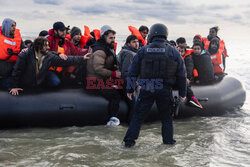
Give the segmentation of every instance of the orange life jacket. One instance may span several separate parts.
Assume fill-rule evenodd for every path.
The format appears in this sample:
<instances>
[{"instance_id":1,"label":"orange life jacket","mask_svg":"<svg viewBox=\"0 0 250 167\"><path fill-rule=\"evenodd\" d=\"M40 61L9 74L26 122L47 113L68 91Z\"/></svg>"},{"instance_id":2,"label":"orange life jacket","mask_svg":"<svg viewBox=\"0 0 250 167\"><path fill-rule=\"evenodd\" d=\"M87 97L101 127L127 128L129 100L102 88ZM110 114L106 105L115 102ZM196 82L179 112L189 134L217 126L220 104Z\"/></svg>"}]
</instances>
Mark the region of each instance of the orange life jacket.
<instances>
[{"instance_id":1,"label":"orange life jacket","mask_svg":"<svg viewBox=\"0 0 250 167\"><path fill-rule=\"evenodd\" d=\"M186 49L186 52L184 56L183 55L183 60L184 60L186 56L190 55L191 57L191 53L195 50L191 49Z\"/></svg>"},{"instance_id":2,"label":"orange life jacket","mask_svg":"<svg viewBox=\"0 0 250 167\"><path fill-rule=\"evenodd\" d=\"M208 50L210 42L206 37L203 37L202 40L204 44L204 49Z\"/></svg>"},{"instance_id":3,"label":"orange life jacket","mask_svg":"<svg viewBox=\"0 0 250 167\"><path fill-rule=\"evenodd\" d=\"M202 40L204 44L204 49L208 50L210 42L205 36L203 39L202 37ZM227 57L229 57L228 53L227 55L227 50L224 48L223 54ZM225 48L225 43L224 46Z\"/></svg>"},{"instance_id":4,"label":"orange life jacket","mask_svg":"<svg viewBox=\"0 0 250 167\"><path fill-rule=\"evenodd\" d=\"M100 30L96 29L93 30L95 37L96 41L101 37L101 33Z\"/></svg>"},{"instance_id":5,"label":"orange life jacket","mask_svg":"<svg viewBox=\"0 0 250 167\"><path fill-rule=\"evenodd\" d=\"M84 30L84 35L81 36L80 43L80 47L82 48L86 45L90 38L92 38L92 36L91 36L89 27L85 25L84 28L85 32Z\"/></svg>"},{"instance_id":6,"label":"orange life jacket","mask_svg":"<svg viewBox=\"0 0 250 167\"><path fill-rule=\"evenodd\" d=\"M61 67L50 67L50 70L56 71L59 72L60 72L64 69ZM57 52L63 54L65 54L65 51L63 47L58 46Z\"/></svg>"},{"instance_id":7,"label":"orange life jacket","mask_svg":"<svg viewBox=\"0 0 250 167\"><path fill-rule=\"evenodd\" d=\"M6 60L8 62L15 62L17 59L20 52L21 46L21 42L22 40L21 35L19 29L16 29L15 32L13 40L12 38L5 37L2 33L1 26L0 27L0 60Z\"/></svg>"},{"instance_id":8,"label":"orange life jacket","mask_svg":"<svg viewBox=\"0 0 250 167\"><path fill-rule=\"evenodd\" d=\"M214 67L214 71L215 75L217 73L224 73L223 58L223 56L222 55L224 51L225 45L223 40L220 40L220 45L218 50L216 54L212 55L210 55L210 57L213 63Z\"/></svg>"},{"instance_id":9,"label":"orange life jacket","mask_svg":"<svg viewBox=\"0 0 250 167\"><path fill-rule=\"evenodd\" d=\"M129 29L131 33L137 37L139 41L140 40L142 42L143 46L147 44L147 41L143 39L143 38L139 30L136 28L132 26L128 26Z\"/></svg>"}]
</instances>

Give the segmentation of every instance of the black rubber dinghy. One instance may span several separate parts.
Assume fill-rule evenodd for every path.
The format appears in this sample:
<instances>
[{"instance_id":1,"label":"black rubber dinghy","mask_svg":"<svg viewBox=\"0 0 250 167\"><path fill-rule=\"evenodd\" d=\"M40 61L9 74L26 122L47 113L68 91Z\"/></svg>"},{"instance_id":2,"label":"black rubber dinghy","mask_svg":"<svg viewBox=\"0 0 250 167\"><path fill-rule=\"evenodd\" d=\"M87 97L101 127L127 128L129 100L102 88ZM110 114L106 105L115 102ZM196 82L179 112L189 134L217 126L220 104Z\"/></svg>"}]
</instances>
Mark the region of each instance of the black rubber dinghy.
<instances>
[{"instance_id":1,"label":"black rubber dinghy","mask_svg":"<svg viewBox=\"0 0 250 167\"><path fill-rule=\"evenodd\" d=\"M25 94L18 96L12 96L6 91L0 91L0 128L21 127L51 127L96 125L105 124L107 120L107 111L108 101L100 96L90 94L84 90L79 88L77 89L63 89L29 94ZM239 108L243 105L246 98L246 90L242 82L234 77L229 76L225 76L222 81L218 81L209 85L193 85L192 88L197 98L206 100L200 102L204 108L202 109L188 106L184 104L180 104L179 114L175 118L183 118L195 116L216 116L221 115L228 111L234 111L235 108ZM119 118L122 122L126 121L128 113L128 106L123 100L120 104ZM145 121L154 121L158 119L158 114L156 110L156 106L154 105L147 117Z\"/></svg>"}]
</instances>

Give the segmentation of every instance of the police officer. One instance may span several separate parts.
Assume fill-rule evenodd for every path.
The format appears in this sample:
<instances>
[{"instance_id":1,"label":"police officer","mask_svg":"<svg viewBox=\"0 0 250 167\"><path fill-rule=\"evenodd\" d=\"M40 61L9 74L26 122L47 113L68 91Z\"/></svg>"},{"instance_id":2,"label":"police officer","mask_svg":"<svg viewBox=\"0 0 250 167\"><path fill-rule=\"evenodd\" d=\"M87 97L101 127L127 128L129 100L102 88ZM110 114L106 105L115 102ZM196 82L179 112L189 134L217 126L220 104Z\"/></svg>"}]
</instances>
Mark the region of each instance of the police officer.
<instances>
[{"instance_id":1,"label":"police officer","mask_svg":"<svg viewBox=\"0 0 250 167\"><path fill-rule=\"evenodd\" d=\"M149 35L149 44L145 46L140 49L135 57L133 62L130 67L127 79L127 95L130 100L134 94L135 86L136 82L134 82L139 75L137 82L143 83L137 102L136 106L136 110L133 116L131 121L127 132L123 140L125 143L125 147L129 148L135 145L135 140L139 137L140 128L144 118L144 116L151 108L154 102L156 102L162 125L162 136L164 144L173 144L176 142L173 138L173 121L170 110L172 99L172 87L175 82L178 85L180 100L182 103L185 99L186 93L186 70L184 65L183 60L177 50L166 43L168 32L167 27L162 24L155 24L150 28ZM156 81L156 85L152 86L152 81Z\"/></svg>"}]
</instances>

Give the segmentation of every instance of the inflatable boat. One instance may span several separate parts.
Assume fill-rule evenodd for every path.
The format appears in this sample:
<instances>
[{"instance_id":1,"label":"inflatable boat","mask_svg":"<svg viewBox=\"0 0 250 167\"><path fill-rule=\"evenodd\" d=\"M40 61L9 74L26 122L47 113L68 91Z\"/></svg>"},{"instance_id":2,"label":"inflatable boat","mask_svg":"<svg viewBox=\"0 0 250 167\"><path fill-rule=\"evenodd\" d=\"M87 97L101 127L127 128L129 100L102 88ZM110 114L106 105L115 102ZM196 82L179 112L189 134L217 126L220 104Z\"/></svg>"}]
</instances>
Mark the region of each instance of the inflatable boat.
<instances>
[{"instance_id":1,"label":"inflatable boat","mask_svg":"<svg viewBox=\"0 0 250 167\"><path fill-rule=\"evenodd\" d=\"M12 96L6 91L0 91L0 128L21 127L50 127L96 125L105 124L107 120L107 111L108 101L102 97L97 95L89 94L89 92L79 88L71 88L69 89L64 89L44 91L42 92L30 93L17 96ZM182 104L180 106L178 114L175 118L182 118L196 116L214 116L221 115L228 111L231 111L242 106L246 98L246 90L242 82L234 77L230 76L226 76L221 80L208 85L193 85L192 88L196 97L200 99L207 99L201 102L204 108L201 109ZM128 107L124 100L120 102L119 118L122 122L126 121L128 113ZM158 115L155 104L146 118L146 121L154 121L158 119ZM172 93L176 94L179 93L175 91Z\"/></svg>"}]
</instances>

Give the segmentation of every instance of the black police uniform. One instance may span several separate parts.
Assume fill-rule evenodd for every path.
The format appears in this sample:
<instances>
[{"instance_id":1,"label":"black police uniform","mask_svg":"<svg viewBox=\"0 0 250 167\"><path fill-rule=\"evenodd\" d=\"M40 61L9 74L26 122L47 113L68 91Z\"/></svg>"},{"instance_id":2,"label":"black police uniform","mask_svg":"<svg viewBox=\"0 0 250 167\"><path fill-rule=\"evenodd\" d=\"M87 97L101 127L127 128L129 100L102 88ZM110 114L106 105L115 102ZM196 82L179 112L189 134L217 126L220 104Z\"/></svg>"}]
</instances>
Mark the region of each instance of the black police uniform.
<instances>
[{"instance_id":1,"label":"black police uniform","mask_svg":"<svg viewBox=\"0 0 250 167\"><path fill-rule=\"evenodd\" d=\"M145 114L150 110L154 102L156 102L162 125L162 136L164 144L173 144L176 142L173 138L173 121L170 110L172 99L173 99L171 87L176 83L179 89L179 95L185 98L186 94L186 71L183 60L177 50L169 45L166 45L166 40L162 38L153 38L152 43L141 48L135 57L133 62L130 67L127 80L128 83L133 83L130 81L139 76L141 78L138 80L152 79L161 80L160 84L153 86L143 86L140 92L138 99L136 103L136 110L133 116L129 126L128 130L124 139L123 140L125 143L125 147L130 147L134 145L136 140L139 135L141 125L144 119ZM135 85L131 84L127 84L127 92L131 93L135 90Z\"/></svg>"}]
</instances>

